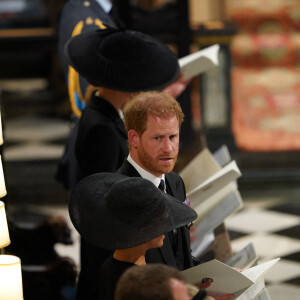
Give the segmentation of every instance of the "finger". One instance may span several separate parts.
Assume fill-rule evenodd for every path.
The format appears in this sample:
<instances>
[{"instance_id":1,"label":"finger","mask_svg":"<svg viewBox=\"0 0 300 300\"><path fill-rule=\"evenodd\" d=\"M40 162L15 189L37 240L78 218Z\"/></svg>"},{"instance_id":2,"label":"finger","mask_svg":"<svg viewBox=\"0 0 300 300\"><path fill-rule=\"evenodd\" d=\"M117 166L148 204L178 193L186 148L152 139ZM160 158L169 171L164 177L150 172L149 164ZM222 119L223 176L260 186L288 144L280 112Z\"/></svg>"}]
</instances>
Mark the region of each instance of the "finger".
<instances>
[{"instance_id":1,"label":"finger","mask_svg":"<svg viewBox=\"0 0 300 300\"><path fill-rule=\"evenodd\" d=\"M209 287L213 281L213 279L211 278L203 278L202 281L202 287L205 289Z\"/></svg>"},{"instance_id":2,"label":"finger","mask_svg":"<svg viewBox=\"0 0 300 300\"><path fill-rule=\"evenodd\" d=\"M233 268L233 269L239 272L242 272L242 270L238 268L234 267Z\"/></svg>"}]
</instances>

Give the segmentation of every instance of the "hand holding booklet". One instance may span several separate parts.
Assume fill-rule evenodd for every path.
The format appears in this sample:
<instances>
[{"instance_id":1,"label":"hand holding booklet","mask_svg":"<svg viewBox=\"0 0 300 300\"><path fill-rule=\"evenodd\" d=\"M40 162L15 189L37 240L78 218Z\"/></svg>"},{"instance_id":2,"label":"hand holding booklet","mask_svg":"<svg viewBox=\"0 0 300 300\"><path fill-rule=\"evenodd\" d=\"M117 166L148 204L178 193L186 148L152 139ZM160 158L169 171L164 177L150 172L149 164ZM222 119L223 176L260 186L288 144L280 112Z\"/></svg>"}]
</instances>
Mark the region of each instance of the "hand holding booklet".
<instances>
[{"instance_id":1,"label":"hand holding booklet","mask_svg":"<svg viewBox=\"0 0 300 300\"><path fill-rule=\"evenodd\" d=\"M228 294L235 294L235 297L231 299L235 299L250 287L263 278L265 274L274 264L278 262L280 258L277 258L266 262L250 268L244 271L240 272L219 261L215 259L183 271L182 273L188 283L193 284L197 284L201 282L203 278L212 278L213 280L212 285L206 290L211 294L221 295Z\"/></svg>"},{"instance_id":2,"label":"hand holding booklet","mask_svg":"<svg viewBox=\"0 0 300 300\"><path fill-rule=\"evenodd\" d=\"M203 49L179 59L178 61L179 63L181 72L183 76L183 79L188 79L207 71L213 68L219 64L218 59L218 54L220 46L216 44L214 45Z\"/></svg>"}]
</instances>

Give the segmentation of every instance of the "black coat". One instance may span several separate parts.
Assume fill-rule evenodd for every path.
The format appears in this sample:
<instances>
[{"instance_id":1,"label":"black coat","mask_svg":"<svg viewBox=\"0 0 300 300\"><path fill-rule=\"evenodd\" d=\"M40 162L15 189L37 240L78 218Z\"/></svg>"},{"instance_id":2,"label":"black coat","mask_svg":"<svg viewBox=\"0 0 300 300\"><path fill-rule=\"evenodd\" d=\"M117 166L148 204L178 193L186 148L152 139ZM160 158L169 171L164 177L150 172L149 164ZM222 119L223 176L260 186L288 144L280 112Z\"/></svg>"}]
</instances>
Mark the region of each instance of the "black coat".
<instances>
[{"instance_id":1,"label":"black coat","mask_svg":"<svg viewBox=\"0 0 300 300\"><path fill-rule=\"evenodd\" d=\"M89 30L95 30L103 27L103 25L118 28L121 24L120 20L115 16L106 13L96 0L68 0L65 4L60 15L58 25L58 51L63 70L68 87L71 107L73 112L74 126L71 130L69 138L66 144L64 153L59 162L57 172L55 176L57 180L63 184L65 188L70 189L82 178L75 156L74 150L78 127L78 118L85 106L83 99L89 84L86 79L77 73L74 77L68 79L68 65L64 50L65 43L73 36ZM77 80L80 84L77 85Z\"/></svg>"},{"instance_id":2,"label":"black coat","mask_svg":"<svg viewBox=\"0 0 300 300\"><path fill-rule=\"evenodd\" d=\"M115 172L121 165L128 153L127 133L124 124L115 108L107 101L97 96L93 95L89 103L83 112L79 125L75 148L75 152L79 167L83 178L89 175L100 172Z\"/></svg>"},{"instance_id":3,"label":"black coat","mask_svg":"<svg viewBox=\"0 0 300 300\"><path fill-rule=\"evenodd\" d=\"M94 95L89 103L83 112L79 125L76 142L76 147L75 151L79 167L83 178L94 173L101 172L115 172L121 165L128 154L127 133L125 129L124 124L116 110L108 101ZM99 270L102 264L113 252L108 250L98 248L88 243L83 239L81 239L81 268L78 281L76 300L85 300L94 299L93 290L98 281Z\"/></svg>"},{"instance_id":4,"label":"black coat","mask_svg":"<svg viewBox=\"0 0 300 300\"><path fill-rule=\"evenodd\" d=\"M104 262L99 273L99 286L96 294L95 295L94 299L101 300L113 300L116 287L119 280L123 273L130 268L136 265L129 262L117 260L111 256Z\"/></svg>"},{"instance_id":5,"label":"black coat","mask_svg":"<svg viewBox=\"0 0 300 300\"><path fill-rule=\"evenodd\" d=\"M178 229L178 241L177 252L175 255L172 249L171 243L172 233L167 234L162 247L148 250L146 254L146 263L160 263L169 265L178 268L179 270L183 270L194 266L193 258L191 254L190 243L190 236L188 226L184 226ZM167 192L174 197L184 202L186 198L186 194L185 187L183 181L180 176L173 172L165 175L166 181ZM117 172L118 173L132 177L140 177L139 173L136 170L126 159L121 167Z\"/></svg>"}]
</instances>

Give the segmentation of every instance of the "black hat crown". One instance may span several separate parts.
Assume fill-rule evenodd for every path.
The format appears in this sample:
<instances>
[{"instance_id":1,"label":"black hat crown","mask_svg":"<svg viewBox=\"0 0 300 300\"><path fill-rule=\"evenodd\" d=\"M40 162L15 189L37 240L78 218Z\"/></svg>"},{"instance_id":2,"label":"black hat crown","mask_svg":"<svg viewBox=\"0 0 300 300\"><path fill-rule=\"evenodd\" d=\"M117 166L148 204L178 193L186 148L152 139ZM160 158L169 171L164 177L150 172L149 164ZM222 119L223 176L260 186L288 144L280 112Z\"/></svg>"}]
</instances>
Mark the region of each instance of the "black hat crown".
<instances>
[{"instance_id":1,"label":"black hat crown","mask_svg":"<svg viewBox=\"0 0 300 300\"><path fill-rule=\"evenodd\" d=\"M178 60L174 53L165 45L149 36L136 31L109 29L103 29L91 30L71 38L65 45L65 53L70 64L93 85L100 86L120 91L129 92L136 92L152 90L160 90L175 80L179 73L179 67Z\"/></svg>"}]
</instances>

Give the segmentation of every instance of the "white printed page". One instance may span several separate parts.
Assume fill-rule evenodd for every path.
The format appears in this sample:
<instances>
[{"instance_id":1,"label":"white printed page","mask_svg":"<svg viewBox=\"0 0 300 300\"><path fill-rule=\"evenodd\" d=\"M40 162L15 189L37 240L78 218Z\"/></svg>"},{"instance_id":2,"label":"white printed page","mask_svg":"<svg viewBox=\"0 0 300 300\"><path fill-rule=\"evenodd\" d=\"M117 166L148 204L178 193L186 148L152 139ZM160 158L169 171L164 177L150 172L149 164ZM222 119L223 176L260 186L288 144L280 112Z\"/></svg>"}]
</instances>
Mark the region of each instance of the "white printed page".
<instances>
[{"instance_id":1,"label":"white printed page","mask_svg":"<svg viewBox=\"0 0 300 300\"><path fill-rule=\"evenodd\" d=\"M263 277L268 270L276 263L281 259L279 258L277 258L266 262L250 268L242 272L242 273L254 282Z\"/></svg>"},{"instance_id":2,"label":"white printed page","mask_svg":"<svg viewBox=\"0 0 300 300\"><path fill-rule=\"evenodd\" d=\"M218 54L220 46L216 44L196 52L179 59L178 61L180 66L180 69L184 79L188 79L205 72L219 65Z\"/></svg>"}]
</instances>

